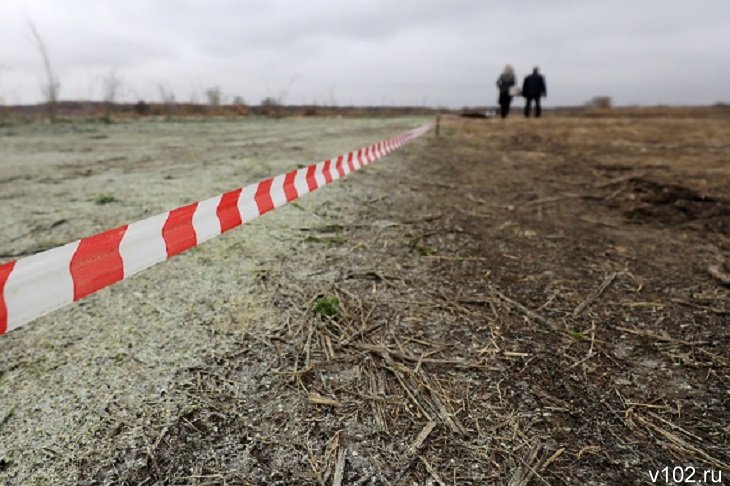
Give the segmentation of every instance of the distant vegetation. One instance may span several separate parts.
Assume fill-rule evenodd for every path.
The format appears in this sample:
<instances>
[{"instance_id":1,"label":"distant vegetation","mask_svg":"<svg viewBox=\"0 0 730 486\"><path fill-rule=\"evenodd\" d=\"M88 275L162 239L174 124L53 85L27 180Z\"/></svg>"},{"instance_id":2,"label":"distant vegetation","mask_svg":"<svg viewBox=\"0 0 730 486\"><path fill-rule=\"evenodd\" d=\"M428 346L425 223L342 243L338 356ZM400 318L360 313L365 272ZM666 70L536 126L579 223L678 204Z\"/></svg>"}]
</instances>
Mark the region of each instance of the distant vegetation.
<instances>
[{"instance_id":1,"label":"distant vegetation","mask_svg":"<svg viewBox=\"0 0 730 486\"><path fill-rule=\"evenodd\" d=\"M107 122L114 120L141 118L215 117L263 116L280 117L303 116L382 116L427 115L449 111L425 107L376 106L370 107L303 105L281 105L271 98L267 98L260 105L246 105L240 97L236 98L232 104L206 104L187 102L175 102L173 96L164 87L165 101L148 103L142 100L135 103L114 103L111 87L105 101L56 101L54 112L54 121L71 121L79 119L96 119ZM6 123L48 118L49 109L46 102L33 105L12 105L0 106L0 114ZM207 95L217 101L216 92ZM116 86L110 81L110 86Z\"/></svg>"},{"instance_id":2,"label":"distant vegetation","mask_svg":"<svg viewBox=\"0 0 730 486\"><path fill-rule=\"evenodd\" d=\"M165 87L160 86L165 95L165 102L148 102L141 100L135 103L114 103L119 80L111 73L105 81L105 101L57 101L52 111L45 102L33 105L0 105L0 126L5 126L49 120L49 112L53 112L53 122L96 121L110 123L115 121L148 120L167 120L191 118L229 118L251 116L260 116L276 118L289 117L339 116L358 117L400 116L449 114L474 118L490 118L495 112L495 108L488 106L453 109L411 106L334 106L312 105L283 105L273 98L267 98L257 105L246 105L241 97L234 97L229 105L220 103L219 94L214 90L206 93L209 103L176 102L173 94ZM610 107L592 102L582 106L544 108L547 113L554 112L566 116L662 116L681 113L685 116L705 116L730 112L730 105L719 103L713 106L683 107L658 106L650 107Z\"/></svg>"}]
</instances>

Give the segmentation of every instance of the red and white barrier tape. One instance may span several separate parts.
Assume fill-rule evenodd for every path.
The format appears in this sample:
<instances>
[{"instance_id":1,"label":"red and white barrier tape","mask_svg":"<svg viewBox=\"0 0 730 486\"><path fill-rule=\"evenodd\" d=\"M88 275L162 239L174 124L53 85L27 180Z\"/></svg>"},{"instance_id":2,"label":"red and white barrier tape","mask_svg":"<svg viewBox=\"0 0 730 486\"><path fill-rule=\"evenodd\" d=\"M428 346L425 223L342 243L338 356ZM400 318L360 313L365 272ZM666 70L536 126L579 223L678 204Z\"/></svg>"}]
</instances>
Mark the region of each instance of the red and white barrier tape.
<instances>
[{"instance_id":1,"label":"red and white barrier tape","mask_svg":"<svg viewBox=\"0 0 730 486\"><path fill-rule=\"evenodd\" d=\"M389 154L430 130L434 124L427 124L397 136L353 152L247 186L134 223L110 230L28 257L0 265L0 335L167 259L319 188Z\"/></svg>"}]
</instances>

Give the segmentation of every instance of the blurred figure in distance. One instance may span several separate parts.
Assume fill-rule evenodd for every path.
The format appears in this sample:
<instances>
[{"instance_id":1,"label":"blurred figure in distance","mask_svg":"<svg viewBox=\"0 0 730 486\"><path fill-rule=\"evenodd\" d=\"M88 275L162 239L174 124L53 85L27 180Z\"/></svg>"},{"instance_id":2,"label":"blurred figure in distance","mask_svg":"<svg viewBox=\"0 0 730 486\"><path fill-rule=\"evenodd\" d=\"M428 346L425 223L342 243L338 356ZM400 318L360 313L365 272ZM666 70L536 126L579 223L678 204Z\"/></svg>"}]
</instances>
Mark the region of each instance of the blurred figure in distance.
<instances>
[{"instance_id":1,"label":"blurred figure in distance","mask_svg":"<svg viewBox=\"0 0 730 486\"><path fill-rule=\"evenodd\" d=\"M531 105L534 100L535 103L535 117L541 117L541 105L540 103L541 97L547 97L545 80L543 76L539 74L539 68L535 67L532 74L528 75L524 80L522 91L522 94L526 99L524 111L525 117L529 117L531 112Z\"/></svg>"},{"instance_id":2,"label":"blurred figure in distance","mask_svg":"<svg viewBox=\"0 0 730 486\"><path fill-rule=\"evenodd\" d=\"M515 79L514 71L511 65L506 65L503 72L499 77L496 84L499 90L499 101L501 118L506 118L509 114L511 104L514 92L516 82Z\"/></svg>"}]
</instances>

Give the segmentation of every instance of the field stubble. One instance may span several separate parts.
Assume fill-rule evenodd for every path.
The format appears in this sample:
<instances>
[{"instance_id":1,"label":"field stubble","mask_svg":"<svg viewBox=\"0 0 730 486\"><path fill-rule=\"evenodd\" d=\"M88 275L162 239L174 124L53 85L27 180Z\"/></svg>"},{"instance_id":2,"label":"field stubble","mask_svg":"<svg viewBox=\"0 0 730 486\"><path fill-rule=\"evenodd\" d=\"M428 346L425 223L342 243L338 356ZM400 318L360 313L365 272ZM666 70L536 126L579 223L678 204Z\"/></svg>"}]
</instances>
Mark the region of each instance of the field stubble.
<instances>
[{"instance_id":1,"label":"field stubble","mask_svg":"<svg viewBox=\"0 0 730 486\"><path fill-rule=\"evenodd\" d=\"M0 425L2 473L8 482L163 484L490 484L645 484L650 470L683 465L730 472L730 372L729 289L722 281L730 248L730 145L730 117L722 109L694 113L633 114L501 121L445 119L440 138L430 134L367 169L186 254L2 338L2 410L11 410ZM150 145L134 153L137 142L116 134L137 127L110 128L106 138L103 159L124 157L95 172L98 155L55 161L68 178L44 167L17 170L1 188L12 202L48 178L58 178L53 207L38 199L1 213L13 229L0 243L3 252L20 254L228 190L232 177L242 184L354 148L419 124L414 120L287 120L258 126L160 125L144 135ZM69 138L41 132L53 153ZM92 227L76 228L77 220L70 208L87 215ZM257 146L247 130L271 139ZM115 200L97 204L101 189Z\"/></svg>"}]
</instances>

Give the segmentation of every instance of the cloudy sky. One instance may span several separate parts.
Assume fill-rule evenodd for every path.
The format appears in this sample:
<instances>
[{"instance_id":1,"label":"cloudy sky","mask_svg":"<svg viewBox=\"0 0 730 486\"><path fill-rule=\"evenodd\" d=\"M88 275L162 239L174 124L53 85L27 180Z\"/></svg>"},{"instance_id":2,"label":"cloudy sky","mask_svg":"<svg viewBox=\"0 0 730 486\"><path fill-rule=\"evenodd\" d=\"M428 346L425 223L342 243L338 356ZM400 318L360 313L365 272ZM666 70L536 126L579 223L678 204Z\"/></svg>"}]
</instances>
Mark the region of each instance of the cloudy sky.
<instances>
[{"instance_id":1,"label":"cloudy sky","mask_svg":"<svg viewBox=\"0 0 730 486\"><path fill-rule=\"evenodd\" d=\"M454 107L496 104L495 80L507 62L513 65L520 79L538 64L547 78L549 106L578 105L597 95L611 96L617 105L708 104L730 100L730 0L508 0L120 0L0 0L0 101L6 104L35 103L42 99L43 62L28 27L32 21L45 41L53 68L61 82L60 99L101 99L104 78L112 72L122 81L122 100L129 101L160 99L160 85L173 91L178 101L205 101L204 90L217 85L228 99L239 96L252 105L271 95L287 103L428 105Z\"/></svg>"}]
</instances>

